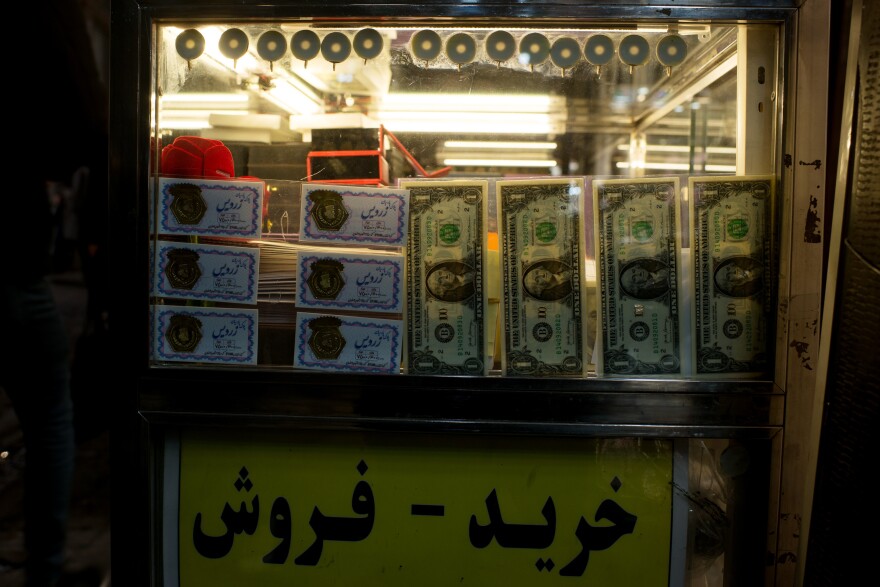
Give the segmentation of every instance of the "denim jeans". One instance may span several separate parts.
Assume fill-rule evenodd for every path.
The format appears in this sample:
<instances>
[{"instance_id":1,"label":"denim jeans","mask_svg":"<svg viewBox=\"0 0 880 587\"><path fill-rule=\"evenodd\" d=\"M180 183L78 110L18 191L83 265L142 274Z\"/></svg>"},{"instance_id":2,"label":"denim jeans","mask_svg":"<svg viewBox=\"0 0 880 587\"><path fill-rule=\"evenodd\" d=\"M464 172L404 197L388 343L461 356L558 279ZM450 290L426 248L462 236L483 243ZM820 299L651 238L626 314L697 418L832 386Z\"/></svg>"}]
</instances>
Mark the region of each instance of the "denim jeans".
<instances>
[{"instance_id":1,"label":"denim jeans","mask_svg":"<svg viewBox=\"0 0 880 587\"><path fill-rule=\"evenodd\" d=\"M0 382L10 398L22 430L25 448L24 471L24 505L26 564L26 587L54 586L62 572L68 519L75 450L69 369L69 336L57 307L48 280L42 279L22 284L0 283L0 321L3 331L0 341Z\"/></svg>"}]
</instances>

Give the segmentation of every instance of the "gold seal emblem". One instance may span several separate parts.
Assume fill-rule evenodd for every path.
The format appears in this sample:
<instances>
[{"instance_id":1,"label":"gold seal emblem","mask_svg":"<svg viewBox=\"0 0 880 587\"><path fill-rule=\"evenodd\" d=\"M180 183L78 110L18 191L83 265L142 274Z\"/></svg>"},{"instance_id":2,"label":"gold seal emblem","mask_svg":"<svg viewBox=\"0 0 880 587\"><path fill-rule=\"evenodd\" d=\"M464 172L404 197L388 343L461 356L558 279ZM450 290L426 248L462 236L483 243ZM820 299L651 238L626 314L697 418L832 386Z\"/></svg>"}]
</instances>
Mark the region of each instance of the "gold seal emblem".
<instances>
[{"instance_id":1,"label":"gold seal emblem","mask_svg":"<svg viewBox=\"0 0 880 587\"><path fill-rule=\"evenodd\" d=\"M201 328L202 322L193 316L176 314L171 317L169 326L166 332L166 338L176 352L192 352L198 345L202 338Z\"/></svg>"},{"instance_id":2,"label":"gold seal emblem","mask_svg":"<svg viewBox=\"0 0 880 587\"><path fill-rule=\"evenodd\" d=\"M168 252L168 263L165 268L165 274L173 288L178 289L192 289L202 275L201 270L198 264L199 254L195 251L184 249L174 249Z\"/></svg>"},{"instance_id":3,"label":"gold seal emblem","mask_svg":"<svg viewBox=\"0 0 880 587\"><path fill-rule=\"evenodd\" d=\"M307 284L310 290L316 299L335 299L341 291L344 285L344 280L342 276L342 271L344 267L343 263L330 259L318 260L311 264L312 272L307 280Z\"/></svg>"},{"instance_id":4,"label":"gold seal emblem","mask_svg":"<svg viewBox=\"0 0 880 587\"><path fill-rule=\"evenodd\" d=\"M349 212L345 207L343 203L342 197L339 193L328 190L316 190L307 196L314 204L310 212L310 216L314 219L318 227L322 230L340 230L349 217Z\"/></svg>"},{"instance_id":5,"label":"gold seal emblem","mask_svg":"<svg viewBox=\"0 0 880 587\"><path fill-rule=\"evenodd\" d=\"M312 333L307 343L318 360L334 360L338 358L345 346L346 342L339 329L342 323L339 318L327 316L323 316L310 321L308 325Z\"/></svg>"},{"instance_id":6,"label":"gold seal emblem","mask_svg":"<svg viewBox=\"0 0 880 587\"><path fill-rule=\"evenodd\" d=\"M191 184L174 184L168 189L173 198L170 208L177 221L179 224L190 225L198 224L202 219L207 209L207 205L201 193L201 189L197 185Z\"/></svg>"}]
</instances>

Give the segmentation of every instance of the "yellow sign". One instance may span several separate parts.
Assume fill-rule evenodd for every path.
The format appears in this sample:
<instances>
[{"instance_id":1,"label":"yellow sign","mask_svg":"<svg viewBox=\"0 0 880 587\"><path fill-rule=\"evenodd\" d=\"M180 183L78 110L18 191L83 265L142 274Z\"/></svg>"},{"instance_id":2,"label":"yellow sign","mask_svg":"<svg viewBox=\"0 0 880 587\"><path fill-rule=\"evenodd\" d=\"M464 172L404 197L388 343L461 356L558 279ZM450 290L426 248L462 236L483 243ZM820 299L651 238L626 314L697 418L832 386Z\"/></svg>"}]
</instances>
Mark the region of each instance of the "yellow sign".
<instances>
[{"instance_id":1,"label":"yellow sign","mask_svg":"<svg viewBox=\"0 0 880 587\"><path fill-rule=\"evenodd\" d=\"M181 587L244 585L297 587L326 586L576 585L637 585L641 587L668 586L672 507L672 442L646 439L600 439L465 435L398 434L313 431L255 438L251 430L248 435L185 433L181 440L179 515L179 575Z\"/></svg>"}]
</instances>

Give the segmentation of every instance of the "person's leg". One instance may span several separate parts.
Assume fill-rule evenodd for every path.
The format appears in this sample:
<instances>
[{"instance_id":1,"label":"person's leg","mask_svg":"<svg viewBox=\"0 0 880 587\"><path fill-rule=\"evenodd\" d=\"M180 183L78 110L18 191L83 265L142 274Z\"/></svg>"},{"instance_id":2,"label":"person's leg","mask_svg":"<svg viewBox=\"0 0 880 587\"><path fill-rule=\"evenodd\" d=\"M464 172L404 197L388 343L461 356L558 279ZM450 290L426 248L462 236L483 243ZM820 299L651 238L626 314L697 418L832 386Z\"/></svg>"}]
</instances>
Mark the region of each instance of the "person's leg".
<instances>
[{"instance_id":1,"label":"person's leg","mask_svg":"<svg viewBox=\"0 0 880 587\"><path fill-rule=\"evenodd\" d=\"M26 585L30 587L55 585L62 572L75 450L69 375L69 337L55 303L49 282L43 280L22 286L0 285L3 305L0 316L5 329L0 356L2 383L12 401L22 429L25 447L24 492L26 567Z\"/></svg>"}]
</instances>

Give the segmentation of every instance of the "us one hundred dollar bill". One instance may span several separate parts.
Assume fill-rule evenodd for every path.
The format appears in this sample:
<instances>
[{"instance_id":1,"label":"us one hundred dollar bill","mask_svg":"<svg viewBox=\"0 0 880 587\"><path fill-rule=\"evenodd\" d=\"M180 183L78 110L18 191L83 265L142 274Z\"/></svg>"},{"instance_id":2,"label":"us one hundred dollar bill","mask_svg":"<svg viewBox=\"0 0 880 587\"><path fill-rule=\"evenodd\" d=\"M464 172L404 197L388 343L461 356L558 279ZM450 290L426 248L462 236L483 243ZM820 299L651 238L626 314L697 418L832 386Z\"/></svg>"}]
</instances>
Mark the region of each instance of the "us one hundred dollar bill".
<instances>
[{"instance_id":1,"label":"us one hundred dollar bill","mask_svg":"<svg viewBox=\"0 0 880 587\"><path fill-rule=\"evenodd\" d=\"M678 277L680 240L679 227L679 180L675 177L667 178L593 180L594 215L596 219L597 274L600 286L601 357L597 365L597 372L603 375L675 374L681 371L681 352Z\"/></svg>"},{"instance_id":2,"label":"us one hundred dollar bill","mask_svg":"<svg viewBox=\"0 0 880 587\"><path fill-rule=\"evenodd\" d=\"M491 365L487 355L487 290L484 279L487 262L487 238L488 182L482 180L470 181L444 180L400 180L399 186L410 190L410 224L406 263L408 267L406 301L407 326L404 359L405 372L413 374L486 375Z\"/></svg>"},{"instance_id":3,"label":"us one hundred dollar bill","mask_svg":"<svg viewBox=\"0 0 880 587\"><path fill-rule=\"evenodd\" d=\"M585 344L582 287L584 239L581 210L584 194L584 181L581 177L540 180L497 180L496 187L499 215L498 226L501 243L503 291L502 312L504 345L501 356L502 374L515 376L584 376Z\"/></svg>"},{"instance_id":4,"label":"us one hundred dollar bill","mask_svg":"<svg viewBox=\"0 0 880 587\"><path fill-rule=\"evenodd\" d=\"M765 373L769 366L768 350L770 321L772 317L772 241L774 182L773 176L730 176L726 177L693 177L689 179L691 236L695 271L694 284L694 351L695 369L698 374L750 375Z\"/></svg>"}]
</instances>

